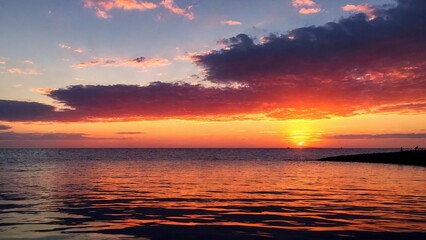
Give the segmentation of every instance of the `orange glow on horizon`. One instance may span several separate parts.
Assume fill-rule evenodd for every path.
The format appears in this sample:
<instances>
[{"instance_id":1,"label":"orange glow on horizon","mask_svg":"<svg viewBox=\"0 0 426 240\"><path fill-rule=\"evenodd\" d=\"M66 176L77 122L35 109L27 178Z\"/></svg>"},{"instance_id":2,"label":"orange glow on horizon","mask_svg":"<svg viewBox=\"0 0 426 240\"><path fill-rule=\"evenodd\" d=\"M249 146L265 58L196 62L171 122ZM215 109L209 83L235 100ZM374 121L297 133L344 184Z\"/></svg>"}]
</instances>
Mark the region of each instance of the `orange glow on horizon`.
<instances>
[{"instance_id":1,"label":"orange glow on horizon","mask_svg":"<svg viewBox=\"0 0 426 240\"><path fill-rule=\"evenodd\" d=\"M66 123L12 123L4 122L0 124L12 127L6 132L21 133L59 133L84 134L85 139L69 140L52 140L32 141L19 139L14 141L0 140L0 147L82 147L155 148L167 147L190 148L233 148L238 147L258 148L317 147L388 147L397 148L402 147L425 146L426 142L424 138L398 139L337 139L327 138L329 135L401 133L422 133L422 129L425 129L426 115L376 115L360 115L355 117L314 120L262 121L225 121L221 122L205 121L171 120L120 122L88 122Z\"/></svg>"}]
</instances>

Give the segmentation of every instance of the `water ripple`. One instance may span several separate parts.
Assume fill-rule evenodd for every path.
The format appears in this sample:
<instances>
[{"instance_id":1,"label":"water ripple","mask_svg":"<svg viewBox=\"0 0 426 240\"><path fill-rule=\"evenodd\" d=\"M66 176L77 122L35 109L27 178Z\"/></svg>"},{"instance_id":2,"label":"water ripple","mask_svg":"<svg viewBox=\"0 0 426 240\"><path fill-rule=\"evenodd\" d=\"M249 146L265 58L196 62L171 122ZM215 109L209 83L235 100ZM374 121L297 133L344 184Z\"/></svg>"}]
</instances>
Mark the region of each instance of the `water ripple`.
<instances>
[{"instance_id":1,"label":"water ripple","mask_svg":"<svg viewBox=\"0 0 426 240\"><path fill-rule=\"evenodd\" d=\"M352 163L330 163L310 161L287 161L267 160L263 161L201 160L155 160L115 159L89 160L76 157L72 159L60 152L66 159L22 159L23 153L17 153L2 160L0 168L0 239L121 239L134 238L158 240L182 239L245 239L426 239L426 190L425 185L426 169L421 167L398 167L382 164ZM44 149L42 153L31 153L31 156L59 156Z\"/></svg>"}]
</instances>

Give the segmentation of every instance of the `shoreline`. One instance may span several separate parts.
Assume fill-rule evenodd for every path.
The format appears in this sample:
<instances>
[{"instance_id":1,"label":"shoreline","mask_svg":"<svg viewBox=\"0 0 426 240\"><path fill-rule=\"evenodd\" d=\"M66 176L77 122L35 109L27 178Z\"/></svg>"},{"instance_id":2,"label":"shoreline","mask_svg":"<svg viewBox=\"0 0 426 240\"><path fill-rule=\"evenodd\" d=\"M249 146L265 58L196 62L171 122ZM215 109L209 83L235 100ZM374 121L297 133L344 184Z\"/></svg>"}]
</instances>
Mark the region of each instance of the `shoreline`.
<instances>
[{"instance_id":1,"label":"shoreline","mask_svg":"<svg viewBox=\"0 0 426 240\"><path fill-rule=\"evenodd\" d=\"M395 164L402 165L408 165L421 166L426 167L426 150L411 150L409 151L391 152L381 153L361 154L351 155L347 155L328 157L318 159L318 161L323 161L344 162L352 162L375 163Z\"/></svg>"}]
</instances>

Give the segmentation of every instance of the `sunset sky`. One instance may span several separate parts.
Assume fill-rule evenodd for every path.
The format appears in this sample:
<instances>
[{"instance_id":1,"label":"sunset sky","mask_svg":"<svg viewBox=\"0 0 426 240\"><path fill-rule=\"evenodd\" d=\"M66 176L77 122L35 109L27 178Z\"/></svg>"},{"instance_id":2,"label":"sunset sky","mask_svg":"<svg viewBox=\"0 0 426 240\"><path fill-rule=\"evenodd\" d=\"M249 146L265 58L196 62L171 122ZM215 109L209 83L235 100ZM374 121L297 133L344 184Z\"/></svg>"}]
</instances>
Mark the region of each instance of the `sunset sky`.
<instances>
[{"instance_id":1,"label":"sunset sky","mask_svg":"<svg viewBox=\"0 0 426 240\"><path fill-rule=\"evenodd\" d=\"M426 0L162 0L85 0L65 1L49 0L31 1L1 0L0 6L0 147L402 147L426 146Z\"/></svg>"}]
</instances>

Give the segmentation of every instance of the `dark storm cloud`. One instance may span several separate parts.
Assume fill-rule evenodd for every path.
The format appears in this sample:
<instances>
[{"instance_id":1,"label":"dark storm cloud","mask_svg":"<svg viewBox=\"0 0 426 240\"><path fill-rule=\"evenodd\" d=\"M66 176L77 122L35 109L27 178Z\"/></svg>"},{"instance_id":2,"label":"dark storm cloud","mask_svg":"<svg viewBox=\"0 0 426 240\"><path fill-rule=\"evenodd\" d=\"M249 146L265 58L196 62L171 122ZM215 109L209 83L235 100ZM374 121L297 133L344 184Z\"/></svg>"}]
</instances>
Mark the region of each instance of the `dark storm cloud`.
<instances>
[{"instance_id":1,"label":"dark storm cloud","mask_svg":"<svg viewBox=\"0 0 426 240\"><path fill-rule=\"evenodd\" d=\"M326 138L333 139L393 139L397 138L410 139L426 138L426 134L422 133L395 133L391 134L358 134L340 135L326 136Z\"/></svg>"}]
</instances>

